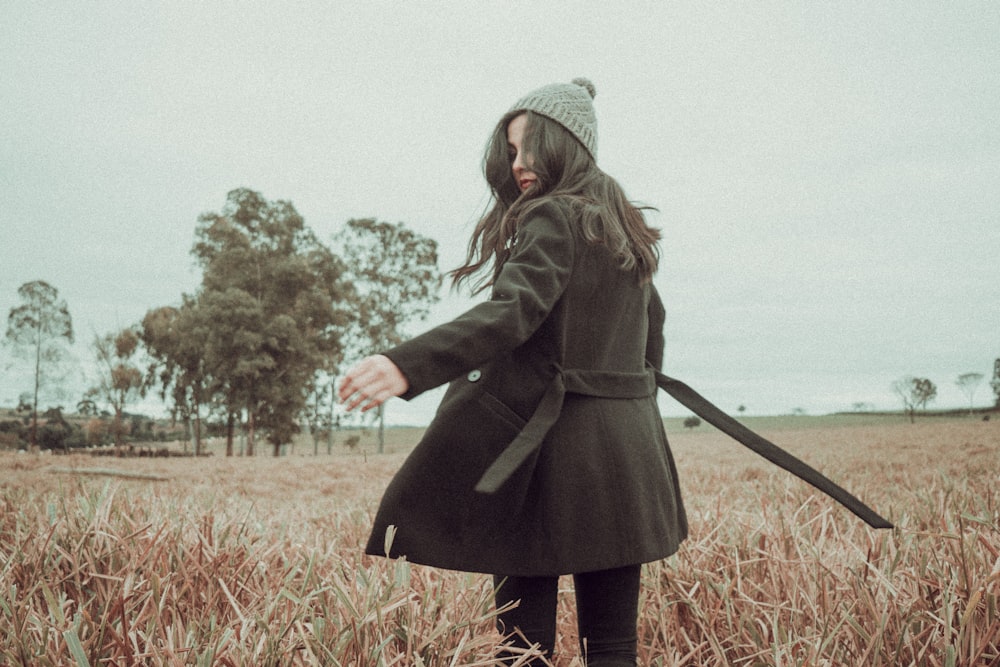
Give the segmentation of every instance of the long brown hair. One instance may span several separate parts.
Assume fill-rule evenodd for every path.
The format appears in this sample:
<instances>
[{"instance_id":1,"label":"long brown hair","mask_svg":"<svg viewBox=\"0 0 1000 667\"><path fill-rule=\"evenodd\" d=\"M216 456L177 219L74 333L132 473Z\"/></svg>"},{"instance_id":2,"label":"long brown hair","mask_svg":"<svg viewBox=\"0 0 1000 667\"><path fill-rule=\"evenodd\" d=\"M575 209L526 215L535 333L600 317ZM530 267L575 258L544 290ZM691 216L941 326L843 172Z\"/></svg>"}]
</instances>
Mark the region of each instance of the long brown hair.
<instances>
[{"instance_id":1,"label":"long brown hair","mask_svg":"<svg viewBox=\"0 0 1000 667\"><path fill-rule=\"evenodd\" d=\"M659 231L647 225L641 207L630 202L618 182L598 168L592 156L570 132L557 122L534 112L513 111L503 116L490 138L483 161L483 171L492 194L492 205L475 227L464 264L451 272L453 286L458 286L492 263L492 275L480 277L472 286L475 293L493 284L510 253L519 223L535 208L547 200L557 198L569 204L581 226L584 238L591 243L607 245L622 270L635 272L640 283L648 281L656 271L659 257ZM530 167L538 179L534 185L522 193L514 179L511 168L512 159L507 142L507 125L522 112L528 116L521 150L531 158Z\"/></svg>"}]
</instances>

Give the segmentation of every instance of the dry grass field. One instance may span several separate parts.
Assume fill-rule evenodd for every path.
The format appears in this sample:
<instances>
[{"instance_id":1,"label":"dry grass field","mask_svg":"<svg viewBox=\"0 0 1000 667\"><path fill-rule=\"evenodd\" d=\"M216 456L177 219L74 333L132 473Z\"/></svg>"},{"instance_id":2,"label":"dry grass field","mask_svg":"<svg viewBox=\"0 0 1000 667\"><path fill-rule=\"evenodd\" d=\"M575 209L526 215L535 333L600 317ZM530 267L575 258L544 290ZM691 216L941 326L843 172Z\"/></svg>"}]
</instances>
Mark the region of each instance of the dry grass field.
<instances>
[{"instance_id":1,"label":"dry grass field","mask_svg":"<svg viewBox=\"0 0 1000 667\"><path fill-rule=\"evenodd\" d=\"M489 578L364 557L360 549L382 490L418 435L416 430L393 429L385 455L340 448L314 458L310 445L285 458L118 459L0 453L0 665L488 665L500 637L493 629ZM760 425L763 434L801 456L897 523L894 531L873 531L830 500L705 426L691 432L670 428L693 534L674 558L645 566L640 632L640 664L672 666L1000 665L1000 420L925 419L911 425L899 418L865 421L828 419ZM571 580L565 577L556 665L581 665L574 629ZM118 474L87 474L98 467ZM162 478L127 478L123 472Z\"/></svg>"}]
</instances>

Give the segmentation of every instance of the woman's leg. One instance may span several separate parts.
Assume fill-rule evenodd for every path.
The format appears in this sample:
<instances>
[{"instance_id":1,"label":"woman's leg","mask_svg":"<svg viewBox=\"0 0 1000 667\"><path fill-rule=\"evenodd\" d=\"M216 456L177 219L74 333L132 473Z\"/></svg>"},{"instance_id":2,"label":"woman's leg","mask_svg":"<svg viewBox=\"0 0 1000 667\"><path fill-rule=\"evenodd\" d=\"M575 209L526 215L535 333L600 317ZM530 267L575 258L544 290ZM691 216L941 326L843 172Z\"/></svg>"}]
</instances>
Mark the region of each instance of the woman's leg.
<instances>
[{"instance_id":1,"label":"woman's leg","mask_svg":"<svg viewBox=\"0 0 1000 667\"><path fill-rule=\"evenodd\" d=\"M507 577L495 576L494 581L496 605L498 609L513 601L520 601L516 607L500 614L497 620L497 628L504 636L517 631L524 637L516 634L511 637L512 645L519 648L526 648L536 643L540 645L547 656L551 655L555 643L556 627L556 614L558 590L558 577ZM498 657L515 658L518 654L507 652Z\"/></svg>"},{"instance_id":2,"label":"woman's leg","mask_svg":"<svg viewBox=\"0 0 1000 667\"><path fill-rule=\"evenodd\" d=\"M636 666L637 656L637 620L641 565L574 575L577 605L578 625L581 647L588 667Z\"/></svg>"}]
</instances>

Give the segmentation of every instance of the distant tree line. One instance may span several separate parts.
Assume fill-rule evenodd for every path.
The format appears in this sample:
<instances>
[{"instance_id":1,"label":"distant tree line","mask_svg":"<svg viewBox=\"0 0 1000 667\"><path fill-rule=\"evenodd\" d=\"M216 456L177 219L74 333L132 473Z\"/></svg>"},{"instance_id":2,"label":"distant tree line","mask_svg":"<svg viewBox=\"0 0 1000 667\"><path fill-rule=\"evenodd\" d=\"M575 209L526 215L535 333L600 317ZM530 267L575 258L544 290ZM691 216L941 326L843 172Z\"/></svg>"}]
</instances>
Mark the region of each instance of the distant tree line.
<instances>
[{"instance_id":1,"label":"distant tree line","mask_svg":"<svg viewBox=\"0 0 1000 667\"><path fill-rule=\"evenodd\" d=\"M150 309L139 323L96 337L92 345L99 376L78 406L90 410L101 404L111 409L107 436L120 445L129 431L126 408L153 390L166 403L174 419L192 428L196 452L201 452L205 421L224 425L227 455L234 454L234 436L239 429L245 434L247 455L254 454L259 439L270 444L276 456L305 423L316 433L336 425L334 379L346 359L370 353L402 341L407 323L425 318L438 297L441 283L436 242L398 225L370 219L352 220L332 239L336 252L318 239L289 201L268 201L260 193L247 189L231 190L221 211L199 215L192 253L202 272L201 284L193 294L180 294L179 303ZM33 363L34 386L21 405L31 416L25 439L32 447L47 444L39 439L38 393L47 385L57 384L69 358L67 346L73 342L72 320L56 289L41 280L20 287L21 305L10 310L5 341L21 359Z\"/></svg>"},{"instance_id":2,"label":"distant tree line","mask_svg":"<svg viewBox=\"0 0 1000 667\"><path fill-rule=\"evenodd\" d=\"M936 384L928 378L917 377L906 375L891 383L891 389L903 403L903 412L913 423L918 410L926 410L929 403L937 397L938 388ZM975 393L985 377L983 373L969 372L958 375L954 383L966 396L969 401L969 415L974 414L974 401ZM994 394L994 409L1000 409L1000 357L994 363L993 375L989 384ZM683 427L690 429L698 428L702 421L694 416L689 416L683 420ZM851 405L854 412L870 412L873 408L872 404L864 402L856 402ZM790 413L794 415L805 415L804 408L794 408ZM741 403L736 409L741 416L747 408Z\"/></svg>"},{"instance_id":3,"label":"distant tree line","mask_svg":"<svg viewBox=\"0 0 1000 667\"><path fill-rule=\"evenodd\" d=\"M113 423L109 412L101 411L91 414L84 412L78 403L77 415L64 415L62 406L48 407L38 417L39 423L35 432L36 446L43 449L65 452L77 448L106 445L114 443ZM13 411L13 415L5 417L0 414L0 449L17 448L30 442L33 421L30 404L22 403ZM179 439L183 434L181 427L164 428L151 418L136 414L125 414L121 426L121 432L129 435L132 440L147 442L162 442Z\"/></svg>"},{"instance_id":4,"label":"distant tree line","mask_svg":"<svg viewBox=\"0 0 1000 667\"><path fill-rule=\"evenodd\" d=\"M905 376L892 383L893 392L902 400L904 411L913 423L917 409L926 409L928 404L937 397L937 385L928 378ZM974 407L975 395L980 385L986 376L979 372L966 372L957 376L955 384L967 398L969 402L969 415L974 414ZM1000 357L994 363L992 379L989 384L994 394L994 408L1000 408Z\"/></svg>"}]
</instances>

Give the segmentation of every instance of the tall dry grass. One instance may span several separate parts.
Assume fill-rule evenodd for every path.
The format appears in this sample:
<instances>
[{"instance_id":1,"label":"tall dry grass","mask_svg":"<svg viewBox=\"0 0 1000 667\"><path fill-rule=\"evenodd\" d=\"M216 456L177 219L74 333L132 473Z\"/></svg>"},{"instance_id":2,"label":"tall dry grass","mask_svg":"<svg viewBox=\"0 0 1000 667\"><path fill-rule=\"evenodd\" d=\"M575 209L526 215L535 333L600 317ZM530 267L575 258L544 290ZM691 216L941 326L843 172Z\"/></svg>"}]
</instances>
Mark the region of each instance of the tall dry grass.
<instances>
[{"instance_id":1,"label":"tall dry grass","mask_svg":"<svg viewBox=\"0 0 1000 667\"><path fill-rule=\"evenodd\" d=\"M0 665L490 665L496 644L489 578L363 557L360 552L380 493L405 454L376 455L342 452L335 456L240 459L128 460L0 455ZM897 523L896 531L874 531L808 487L711 431L672 434L693 534L674 558L645 566L640 632L641 665L1000 665L1000 423L954 420L816 429L781 429L767 435L815 464ZM579 665L569 577L560 598L560 637L556 665ZM169 477L158 481L55 472L99 466Z\"/></svg>"}]
</instances>

